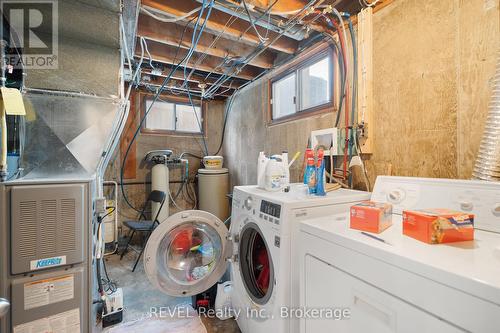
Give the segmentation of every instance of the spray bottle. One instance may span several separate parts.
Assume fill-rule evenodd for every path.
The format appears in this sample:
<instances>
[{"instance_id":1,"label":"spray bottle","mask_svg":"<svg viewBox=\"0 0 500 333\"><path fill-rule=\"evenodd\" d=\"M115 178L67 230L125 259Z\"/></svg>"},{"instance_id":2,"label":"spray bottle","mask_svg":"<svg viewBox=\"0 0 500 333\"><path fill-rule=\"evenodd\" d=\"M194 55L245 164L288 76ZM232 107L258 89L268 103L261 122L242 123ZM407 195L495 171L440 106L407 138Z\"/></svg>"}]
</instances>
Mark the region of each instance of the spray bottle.
<instances>
[{"instance_id":1,"label":"spray bottle","mask_svg":"<svg viewBox=\"0 0 500 333\"><path fill-rule=\"evenodd\" d=\"M320 196L324 196L326 195L325 188L326 179L325 174L325 168L324 153L323 149L318 151L318 156L316 172L316 190L315 195Z\"/></svg>"},{"instance_id":2,"label":"spray bottle","mask_svg":"<svg viewBox=\"0 0 500 333\"><path fill-rule=\"evenodd\" d=\"M304 170L304 174L303 183L306 185L308 185L308 177L307 168L309 159L314 159L313 149L307 148L305 154L306 165L306 169Z\"/></svg>"},{"instance_id":3,"label":"spray bottle","mask_svg":"<svg viewBox=\"0 0 500 333\"><path fill-rule=\"evenodd\" d=\"M316 169L314 164L314 159L315 158L311 157L307 159L307 165L305 173L307 178L308 192L310 194L315 194L316 192L316 181L317 183L316 174Z\"/></svg>"}]
</instances>

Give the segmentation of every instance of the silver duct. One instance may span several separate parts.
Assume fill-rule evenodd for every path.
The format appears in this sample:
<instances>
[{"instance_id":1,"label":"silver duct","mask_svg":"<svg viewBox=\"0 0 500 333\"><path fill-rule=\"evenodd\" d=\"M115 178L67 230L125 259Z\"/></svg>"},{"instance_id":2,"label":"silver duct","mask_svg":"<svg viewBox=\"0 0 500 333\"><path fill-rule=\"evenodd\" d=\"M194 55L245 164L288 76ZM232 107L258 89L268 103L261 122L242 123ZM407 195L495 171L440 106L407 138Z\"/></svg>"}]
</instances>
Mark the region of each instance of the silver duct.
<instances>
[{"instance_id":1,"label":"silver duct","mask_svg":"<svg viewBox=\"0 0 500 333\"><path fill-rule=\"evenodd\" d=\"M15 178L20 180L49 179L86 179L98 177L103 173L110 155L116 144L116 140L122 130L127 109L121 100L117 99L97 97L88 95L56 91L52 92L32 89L26 89L24 96L25 105L27 110L25 146L20 163L21 170Z\"/></svg>"},{"instance_id":2,"label":"silver duct","mask_svg":"<svg viewBox=\"0 0 500 333\"><path fill-rule=\"evenodd\" d=\"M496 73L494 77L494 83L493 92L489 107L489 113L487 118L484 132L473 173L473 178L476 179L492 181L500 181L500 50L499 52Z\"/></svg>"}]
</instances>

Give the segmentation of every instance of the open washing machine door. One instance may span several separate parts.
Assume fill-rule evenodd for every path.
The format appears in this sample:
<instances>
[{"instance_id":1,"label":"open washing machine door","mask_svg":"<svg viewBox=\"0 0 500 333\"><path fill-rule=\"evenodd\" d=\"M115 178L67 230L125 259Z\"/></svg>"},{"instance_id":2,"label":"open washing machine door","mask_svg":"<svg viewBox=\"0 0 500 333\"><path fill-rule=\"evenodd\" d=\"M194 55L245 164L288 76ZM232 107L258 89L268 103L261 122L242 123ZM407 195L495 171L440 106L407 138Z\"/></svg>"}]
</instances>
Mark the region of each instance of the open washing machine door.
<instances>
[{"instance_id":1,"label":"open washing machine door","mask_svg":"<svg viewBox=\"0 0 500 333\"><path fill-rule=\"evenodd\" d=\"M152 233L146 245L144 256L144 265L146 274L151 283L166 294L179 297L196 295L210 288L222 277L226 270L228 260L232 254L232 248L229 237L229 231L221 220L207 211L192 210L180 212L171 216L159 225Z\"/></svg>"}]
</instances>

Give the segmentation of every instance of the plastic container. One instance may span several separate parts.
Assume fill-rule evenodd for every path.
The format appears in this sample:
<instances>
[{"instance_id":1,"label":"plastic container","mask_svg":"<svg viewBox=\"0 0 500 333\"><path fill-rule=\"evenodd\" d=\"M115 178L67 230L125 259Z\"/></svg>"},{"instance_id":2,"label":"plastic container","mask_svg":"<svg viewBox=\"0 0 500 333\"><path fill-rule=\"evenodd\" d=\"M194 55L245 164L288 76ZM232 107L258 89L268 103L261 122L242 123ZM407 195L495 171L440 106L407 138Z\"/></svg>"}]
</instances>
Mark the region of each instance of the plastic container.
<instances>
[{"instance_id":1,"label":"plastic container","mask_svg":"<svg viewBox=\"0 0 500 333\"><path fill-rule=\"evenodd\" d=\"M266 166L265 177L265 189L268 191L278 191L282 189L283 185L283 180L285 177L285 172L282 161L278 161L274 156L271 157Z\"/></svg>"},{"instance_id":2,"label":"plastic container","mask_svg":"<svg viewBox=\"0 0 500 333\"><path fill-rule=\"evenodd\" d=\"M314 159L314 154L312 150L313 149L307 148L305 154L306 163L310 158ZM307 166L307 164L306 166L306 170L304 170L304 176L303 183L306 185L308 185Z\"/></svg>"},{"instance_id":3,"label":"plastic container","mask_svg":"<svg viewBox=\"0 0 500 333\"><path fill-rule=\"evenodd\" d=\"M221 169L223 165L223 157L221 156L205 156L203 159L203 163L206 169Z\"/></svg>"},{"instance_id":4,"label":"plastic container","mask_svg":"<svg viewBox=\"0 0 500 333\"><path fill-rule=\"evenodd\" d=\"M265 189L265 179L266 167L268 160L267 156L266 158L264 151L259 153L258 162L258 174L257 179L258 177L257 183L258 187L262 189Z\"/></svg>"},{"instance_id":5,"label":"plastic container","mask_svg":"<svg viewBox=\"0 0 500 333\"><path fill-rule=\"evenodd\" d=\"M233 289L232 281L225 281L227 282L217 284L217 292L214 307L216 311L216 315L219 320L225 320L233 317L232 314L232 307L231 296Z\"/></svg>"},{"instance_id":6,"label":"plastic container","mask_svg":"<svg viewBox=\"0 0 500 333\"><path fill-rule=\"evenodd\" d=\"M307 163L306 171L305 172L307 181L308 189L308 193L311 194L315 194L316 192L316 168L314 164L314 158L308 158Z\"/></svg>"},{"instance_id":7,"label":"plastic container","mask_svg":"<svg viewBox=\"0 0 500 333\"><path fill-rule=\"evenodd\" d=\"M324 196L326 195L325 188L326 180L324 167L324 153L323 149L318 151L318 156L316 172L316 190L315 194L319 196Z\"/></svg>"}]
</instances>

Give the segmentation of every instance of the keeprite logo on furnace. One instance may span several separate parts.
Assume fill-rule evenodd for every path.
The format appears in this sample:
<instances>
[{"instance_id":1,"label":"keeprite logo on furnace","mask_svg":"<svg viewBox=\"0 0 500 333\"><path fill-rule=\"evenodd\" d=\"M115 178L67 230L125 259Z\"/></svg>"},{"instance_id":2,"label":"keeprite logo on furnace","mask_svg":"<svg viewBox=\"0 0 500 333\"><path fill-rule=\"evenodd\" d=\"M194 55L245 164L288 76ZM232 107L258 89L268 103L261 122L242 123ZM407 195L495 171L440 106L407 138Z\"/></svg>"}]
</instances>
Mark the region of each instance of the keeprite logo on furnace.
<instances>
[{"instance_id":1,"label":"keeprite logo on furnace","mask_svg":"<svg viewBox=\"0 0 500 333\"><path fill-rule=\"evenodd\" d=\"M2 19L7 21L2 23L3 28L2 39L8 40L7 51L7 62L11 67L16 68L24 67L30 69L58 69L58 0L52 0L26 1L14 0L4 0L1 3Z\"/></svg>"}]
</instances>

